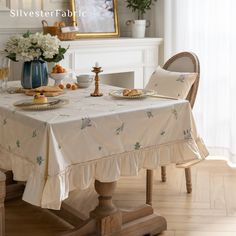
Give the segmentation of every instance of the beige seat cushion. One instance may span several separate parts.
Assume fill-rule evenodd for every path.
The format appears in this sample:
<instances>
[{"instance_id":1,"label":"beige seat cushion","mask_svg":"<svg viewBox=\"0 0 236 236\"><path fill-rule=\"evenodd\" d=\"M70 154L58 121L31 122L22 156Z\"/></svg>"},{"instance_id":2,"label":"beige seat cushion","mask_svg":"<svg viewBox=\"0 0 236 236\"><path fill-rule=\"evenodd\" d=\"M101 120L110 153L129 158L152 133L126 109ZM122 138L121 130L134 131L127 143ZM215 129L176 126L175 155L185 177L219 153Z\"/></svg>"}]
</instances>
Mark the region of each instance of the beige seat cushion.
<instances>
[{"instance_id":1,"label":"beige seat cushion","mask_svg":"<svg viewBox=\"0 0 236 236\"><path fill-rule=\"evenodd\" d=\"M163 69L159 66L155 72L154 72L149 81L145 89L151 90L155 90L159 95L162 95L169 96L177 98L184 99L186 98L191 88L198 75L197 73L172 72Z\"/></svg>"}]
</instances>

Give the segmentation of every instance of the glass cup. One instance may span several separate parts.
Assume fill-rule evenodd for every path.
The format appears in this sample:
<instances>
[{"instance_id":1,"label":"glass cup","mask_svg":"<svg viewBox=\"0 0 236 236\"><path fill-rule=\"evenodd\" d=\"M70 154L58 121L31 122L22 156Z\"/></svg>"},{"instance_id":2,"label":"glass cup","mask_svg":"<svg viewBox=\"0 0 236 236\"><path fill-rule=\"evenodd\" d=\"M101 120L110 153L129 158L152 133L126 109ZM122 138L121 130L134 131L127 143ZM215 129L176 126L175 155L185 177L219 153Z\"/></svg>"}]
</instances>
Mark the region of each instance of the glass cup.
<instances>
[{"instance_id":1,"label":"glass cup","mask_svg":"<svg viewBox=\"0 0 236 236\"><path fill-rule=\"evenodd\" d=\"M10 71L10 60L2 53L0 53L0 92L3 92L7 90L7 84Z\"/></svg>"}]
</instances>

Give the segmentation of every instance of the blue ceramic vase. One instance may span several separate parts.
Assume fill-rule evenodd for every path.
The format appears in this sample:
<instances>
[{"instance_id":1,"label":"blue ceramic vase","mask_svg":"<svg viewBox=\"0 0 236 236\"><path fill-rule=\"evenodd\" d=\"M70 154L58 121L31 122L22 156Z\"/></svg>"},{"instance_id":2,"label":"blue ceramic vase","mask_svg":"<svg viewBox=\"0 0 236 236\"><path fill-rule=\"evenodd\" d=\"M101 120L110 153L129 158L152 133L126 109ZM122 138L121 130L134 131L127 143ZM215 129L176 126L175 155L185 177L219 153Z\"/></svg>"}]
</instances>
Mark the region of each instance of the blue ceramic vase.
<instances>
[{"instance_id":1,"label":"blue ceramic vase","mask_svg":"<svg viewBox=\"0 0 236 236\"><path fill-rule=\"evenodd\" d=\"M24 62L23 66L21 82L22 87L26 89L36 88L42 86L46 86L48 83L48 70L47 63L43 61L39 60L32 60L34 61Z\"/></svg>"}]
</instances>

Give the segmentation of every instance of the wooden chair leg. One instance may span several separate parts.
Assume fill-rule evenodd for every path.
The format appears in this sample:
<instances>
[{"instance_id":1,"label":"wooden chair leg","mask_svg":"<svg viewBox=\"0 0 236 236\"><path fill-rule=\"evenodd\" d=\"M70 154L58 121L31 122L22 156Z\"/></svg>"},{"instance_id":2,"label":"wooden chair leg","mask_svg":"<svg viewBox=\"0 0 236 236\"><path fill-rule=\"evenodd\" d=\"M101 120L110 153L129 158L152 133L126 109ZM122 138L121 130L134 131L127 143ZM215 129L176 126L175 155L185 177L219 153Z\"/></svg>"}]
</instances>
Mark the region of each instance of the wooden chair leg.
<instances>
[{"instance_id":1,"label":"wooden chair leg","mask_svg":"<svg viewBox=\"0 0 236 236\"><path fill-rule=\"evenodd\" d=\"M187 193L190 193L188 194L192 193L192 188L191 173L191 169L189 168L185 168L185 172L186 184Z\"/></svg>"},{"instance_id":2,"label":"wooden chair leg","mask_svg":"<svg viewBox=\"0 0 236 236\"><path fill-rule=\"evenodd\" d=\"M6 177L6 181L5 181L7 186L8 185L9 185L17 183L17 182L13 180L13 172L12 171L8 171L3 169L0 169L0 173L1 171Z\"/></svg>"},{"instance_id":3,"label":"wooden chair leg","mask_svg":"<svg viewBox=\"0 0 236 236\"><path fill-rule=\"evenodd\" d=\"M152 205L152 201L153 189L153 170L147 170L146 173L146 204L151 205Z\"/></svg>"},{"instance_id":4,"label":"wooden chair leg","mask_svg":"<svg viewBox=\"0 0 236 236\"><path fill-rule=\"evenodd\" d=\"M161 178L162 182L166 182L166 166L161 166Z\"/></svg>"},{"instance_id":5,"label":"wooden chair leg","mask_svg":"<svg viewBox=\"0 0 236 236\"><path fill-rule=\"evenodd\" d=\"M13 180L13 175L12 171L8 171L6 170L0 169L0 172L4 174L6 178L5 184L6 186L6 191L5 202L9 201L10 200L22 197L24 191L25 185L23 182L18 182Z\"/></svg>"},{"instance_id":6,"label":"wooden chair leg","mask_svg":"<svg viewBox=\"0 0 236 236\"><path fill-rule=\"evenodd\" d=\"M5 234L5 213L4 204L6 192L6 187L5 180L6 182L6 177L1 171L0 173L0 236L4 236Z\"/></svg>"}]
</instances>

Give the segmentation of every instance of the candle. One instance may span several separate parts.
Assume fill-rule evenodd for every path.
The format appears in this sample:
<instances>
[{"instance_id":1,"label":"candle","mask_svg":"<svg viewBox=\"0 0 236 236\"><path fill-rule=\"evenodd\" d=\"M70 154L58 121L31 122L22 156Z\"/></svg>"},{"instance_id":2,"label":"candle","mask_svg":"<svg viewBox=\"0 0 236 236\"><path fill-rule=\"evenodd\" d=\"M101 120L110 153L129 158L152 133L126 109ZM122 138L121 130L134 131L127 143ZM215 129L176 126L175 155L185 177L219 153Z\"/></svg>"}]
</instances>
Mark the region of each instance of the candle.
<instances>
[{"instance_id":1,"label":"candle","mask_svg":"<svg viewBox=\"0 0 236 236\"><path fill-rule=\"evenodd\" d=\"M95 64L95 67L99 68L99 63L97 61Z\"/></svg>"}]
</instances>

